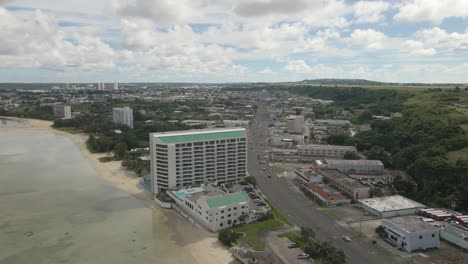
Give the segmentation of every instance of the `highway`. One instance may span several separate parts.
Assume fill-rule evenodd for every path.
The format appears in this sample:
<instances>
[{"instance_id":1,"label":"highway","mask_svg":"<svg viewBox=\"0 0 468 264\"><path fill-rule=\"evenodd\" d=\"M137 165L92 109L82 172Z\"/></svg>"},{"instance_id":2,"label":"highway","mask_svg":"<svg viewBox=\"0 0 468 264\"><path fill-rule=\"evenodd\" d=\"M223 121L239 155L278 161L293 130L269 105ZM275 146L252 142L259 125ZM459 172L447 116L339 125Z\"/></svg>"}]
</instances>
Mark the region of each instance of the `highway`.
<instances>
[{"instance_id":1,"label":"highway","mask_svg":"<svg viewBox=\"0 0 468 264\"><path fill-rule=\"evenodd\" d=\"M316 234L316 238L322 241L329 240L336 246L344 250L347 263L354 264L370 263L389 264L399 263L403 260L394 256L390 256L380 251L368 242L361 238L355 235L347 228L338 224L332 219L316 208L314 202L304 197L290 189L289 184L273 175L266 159L264 164L259 164L258 156L265 156L265 150L266 146L265 142L268 137L268 125L267 123L269 119L266 106L259 104L254 120L249 129L248 169L249 173L256 178L259 189L272 201L273 205L284 213L299 227L306 226L312 228ZM344 234L352 238L352 242L346 242L341 238ZM267 176L272 174L272 178Z\"/></svg>"}]
</instances>

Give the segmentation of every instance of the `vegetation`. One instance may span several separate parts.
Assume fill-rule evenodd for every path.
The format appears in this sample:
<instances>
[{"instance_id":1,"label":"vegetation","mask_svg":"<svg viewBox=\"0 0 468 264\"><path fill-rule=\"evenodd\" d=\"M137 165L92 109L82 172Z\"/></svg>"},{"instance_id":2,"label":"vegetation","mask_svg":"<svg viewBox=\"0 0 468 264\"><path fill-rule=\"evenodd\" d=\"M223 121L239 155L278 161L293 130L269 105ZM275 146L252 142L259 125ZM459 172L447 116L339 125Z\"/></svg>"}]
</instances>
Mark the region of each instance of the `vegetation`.
<instances>
[{"instance_id":1,"label":"vegetation","mask_svg":"<svg viewBox=\"0 0 468 264\"><path fill-rule=\"evenodd\" d=\"M275 218L270 218L263 221L259 221L231 228L232 231L241 233L245 233L246 235L240 238L240 240L250 245L256 250L263 250L265 246L264 242L260 237L265 231L269 230L283 226L283 222Z\"/></svg>"},{"instance_id":2,"label":"vegetation","mask_svg":"<svg viewBox=\"0 0 468 264\"><path fill-rule=\"evenodd\" d=\"M320 242L315 239L315 233L311 228L303 227L302 226L301 231L296 231L287 233L284 235L293 242L297 243L302 250L316 260L320 261L320 263L333 264L341 264L346 263L346 258L343 250L333 246L332 242L326 241Z\"/></svg>"},{"instance_id":3,"label":"vegetation","mask_svg":"<svg viewBox=\"0 0 468 264\"><path fill-rule=\"evenodd\" d=\"M370 159L380 159L386 167L403 170L411 176L416 184L401 177L396 178L393 186L399 193L432 206L442 206L468 212L468 159L462 155L456 155L452 153L462 153L468 146L468 111L453 104L455 103L468 104L468 93L461 89L409 89L405 88L397 89L380 88L372 89L349 87L337 87L297 86L288 89L293 92L312 96L316 98L335 100L336 106L363 110L354 119L371 123L372 130L360 133L353 137L346 135L329 136L328 144L354 145ZM372 115L389 115L396 112L402 113L403 117L386 120L373 120Z\"/></svg>"},{"instance_id":4,"label":"vegetation","mask_svg":"<svg viewBox=\"0 0 468 264\"><path fill-rule=\"evenodd\" d=\"M218 240L221 241L222 244L229 247L233 245L241 236L242 238L242 233L236 232L232 230L228 229L223 229L218 232Z\"/></svg>"},{"instance_id":5,"label":"vegetation","mask_svg":"<svg viewBox=\"0 0 468 264\"><path fill-rule=\"evenodd\" d=\"M358 155L353 151L347 151L344 155L344 159L349 160L356 160L360 159Z\"/></svg>"},{"instance_id":6,"label":"vegetation","mask_svg":"<svg viewBox=\"0 0 468 264\"><path fill-rule=\"evenodd\" d=\"M255 188L257 184L256 179L254 177L250 176L248 178L247 176L244 180L244 182L251 185Z\"/></svg>"}]
</instances>

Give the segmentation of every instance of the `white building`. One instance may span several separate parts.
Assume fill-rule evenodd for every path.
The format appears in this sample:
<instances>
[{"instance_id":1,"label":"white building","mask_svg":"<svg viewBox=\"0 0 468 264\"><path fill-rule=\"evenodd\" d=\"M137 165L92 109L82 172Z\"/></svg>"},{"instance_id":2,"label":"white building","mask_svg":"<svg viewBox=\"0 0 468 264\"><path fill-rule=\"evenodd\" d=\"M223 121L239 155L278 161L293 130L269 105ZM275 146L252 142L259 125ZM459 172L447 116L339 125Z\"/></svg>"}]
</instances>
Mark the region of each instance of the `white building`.
<instances>
[{"instance_id":1,"label":"white building","mask_svg":"<svg viewBox=\"0 0 468 264\"><path fill-rule=\"evenodd\" d=\"M344 173L353 174L361 174L378 175L384 173L384 167L383 163L379 160L340 160L326 159L324 163L329 168L338 170Z\"/></svg>"},{"instance_id":2,"label":"white building","mask_svg":"<svg viewBox=\"0 0 468 264\"><path fill-rule=\"evenodd\" d=\"M304 135L294 134L278 134L271 136L271 142L272 146L276 147L289 148L296 145L304 144L305 140L305 139Z\"/></svg>"},{"instance_id":3,"label":"white building","mask_svg":"<svg viewBox=\"0 0 468 264\"><path fill-rule=\"evenodd\" d=\"M449 224L444 227L444 228L440 230L440 234L441 238L466 250L468 250L468 228L464 227L460 225L455 225Z\"/></svg>"},{"instance_id":4,"label":"white building","mask_svg":"<svg viewBox=\"0 0 468 264\"><path fill-rule=\"evenodd\" d=\"M233 182L241 182L247 175L247 141L245 129L241 128L234 129L207 129L169 132L151 133L150 138L151 169L153 182L152 188L154 193L159 193L168 189L178 188L188 186L200 185L206 181L222 183Z\"/></svg>"},{"instance_id":5,"label":"white building","mask_svg":"<svg viewBox=\"0 0 468 264\"><path fill-rule=\"evenodd\" d=\"M61 105L57 105L53 106L53 113L55 117L63 119L69 119L72 117L71 114L71 106Z\"/></svg>"},{"instance_id":6,"label":"white building","mask_svg":"<svg viewBox=\"0 0 468 264\"><path fill-rule=\"evenodd\" d=\"M396 246L403 249L408 252L411 252L419 250L425 250L433 248L438 248L440 245L439 232L438 228L422 221L413 216L408 216L404 217L398 217L390 219L382 219L382 225L386 233L387 240Z\"/></svg>"},{"instance_id":7,"label":"white building","mask_svg":"<svg viewBox=\"0 0 468 264\"><path fill-rule=\"evenodd\" d=\"M287 130L294 133L302 133L304 128L304 116L289 116L287 119Z\"/></svg>"},{"instance_id":8,"label":"white building","mask_svg":"<svg viewBox=\"0 0 468 264\"><path fill-rule=\"evenodd\" d=\"M355 147L353 146L346 146L330 145L326 145L311 144L307 145L298 145L297 148L297 153L298 155L309 156L332 157L343 158L344 156L347 152L351 152L356 153L357 151Z\"/></svg>"},{"instance_id":9,"label":"white building","mask_svg":"<svg viewBox=\"0 0 468 264\"><path fill-rule=\"evenodd\" d=\"M394 195L392 196L388 196L372 198L362 199L358 201L364 209L374 215L381 217L389 217L407 215L412 215L417 213L421 209L425 208L426 206L417 202L399 195Z\"/></svg>"},{"instance_id":10,"label":"white building","mask_svg":"<svg viewBox=\"0 0 468 264\"><path fill-rule=\"evenodd\" d=\"M133 111L132 109L128 107L123 107L125 108L113 108L113 122L117 124L127 125L128 127L133 128Z\"/></svg>"},{"instance_id":11,"label":"white building","mask_svg":"<svg viewBox=\"0 0 468 264\"><path fill-rule=\"evenodd\" d=\"M252 203L248 196L244 192L226 193L206 187L195 187L197 188L184 189L168 192L169 196L173 198L177 204L189 218L196 221L209 230L214 232L237 225L254 221L266 214L271 209L267 206L259 207Z\"/></svg>"},{"instance_id":12,"label":"white building","mask_svg":"<svg viewBox=\"0 0 468 264\"><path fill-rule=\"evenodd\" d=\"M116 82L115 81L113 88L115 90L119 90L119 84Z\"/></svg>"}]
</instances>

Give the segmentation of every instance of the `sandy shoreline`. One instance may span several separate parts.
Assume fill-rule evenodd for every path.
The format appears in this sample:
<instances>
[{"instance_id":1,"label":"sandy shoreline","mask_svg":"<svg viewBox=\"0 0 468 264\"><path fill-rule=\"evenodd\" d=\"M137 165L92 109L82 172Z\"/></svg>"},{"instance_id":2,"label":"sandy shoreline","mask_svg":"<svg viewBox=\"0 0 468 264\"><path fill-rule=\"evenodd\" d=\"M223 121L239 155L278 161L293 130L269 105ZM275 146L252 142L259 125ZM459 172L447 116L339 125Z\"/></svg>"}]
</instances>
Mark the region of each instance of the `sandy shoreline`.
<instances>
[{"instance_id":1,"label":"sandy shoreline","mask_svg":"<svg viewBox=\"0 0 468 264\"><path fill-rule=\"evenodd\" d=\"M120 161L114 161L103 163L98 159L108 154L94 154L88 151L86 145L87 135L83 134L71 134L51 128L52 122L50 121L12 117L0 117L1 118L15 120L23 123L27 125L26 129L39 129L47 130L53 133L65 136L70 139L79 150L83 157L90 163L97 173L101 177L115 187L139 199L144 201L147 206L157 214L164 214L170 222L171 217L180 217L172 212L168 212L159 207L152 199L151 195L139 185L140 178L133 172L123 169ZM202 264L209 263L230 263L233 259L230 253L220 245L215 236L203 230L202 233L207 234L203 237L199 237L197 242L187 245L187 248L193 258L193 262ZM195 235L200 235L200 230L194 230L192 234L187 234L188 236ZM13 127L8 129L25 129L23 128ZM187 225L191 225L187 220ZM192 227L196 229L201 227Z\"/></svg>"}]
</instances>

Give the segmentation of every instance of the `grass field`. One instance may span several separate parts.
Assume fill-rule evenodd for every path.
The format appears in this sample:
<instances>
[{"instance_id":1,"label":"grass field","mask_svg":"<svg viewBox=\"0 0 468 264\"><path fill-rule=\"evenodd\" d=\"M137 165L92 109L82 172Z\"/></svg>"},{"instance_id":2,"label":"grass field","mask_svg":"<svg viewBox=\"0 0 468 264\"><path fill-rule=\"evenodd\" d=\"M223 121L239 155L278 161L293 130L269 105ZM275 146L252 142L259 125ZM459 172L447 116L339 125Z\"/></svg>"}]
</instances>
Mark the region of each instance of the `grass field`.
<instances>
[{"instance_id":1,"label":"grass field","mask_svg":"<svg viewBox=\"0 0 468 264\"><path fill-rule=\"evenodd\" d=\"M451 160L455 160L455 161L459 159L460 158L467 158L468 156L468 148L462 148L464 149L448 152L447 157Z\"/></svg>"},{"instance_id":2,"label":"grass field","mask_svg":"<svg viewBox=\"0 0 468 264\"><path fill-rule=\"evenodd\" d=\"M283 222L275 218L272 218L267 220L259 222L256 222L232 228L231 230L237 232L241 232L246 234L245 236L240 238L240 240L250 245L256 250L263 250L265 246L265 242L260 237L262 233L268 230L280 227L284 225Z\"/></svg>"}]
</instances>

